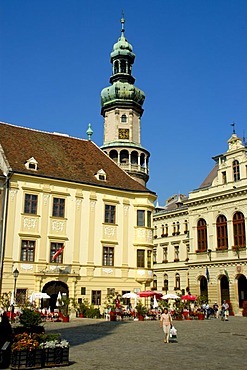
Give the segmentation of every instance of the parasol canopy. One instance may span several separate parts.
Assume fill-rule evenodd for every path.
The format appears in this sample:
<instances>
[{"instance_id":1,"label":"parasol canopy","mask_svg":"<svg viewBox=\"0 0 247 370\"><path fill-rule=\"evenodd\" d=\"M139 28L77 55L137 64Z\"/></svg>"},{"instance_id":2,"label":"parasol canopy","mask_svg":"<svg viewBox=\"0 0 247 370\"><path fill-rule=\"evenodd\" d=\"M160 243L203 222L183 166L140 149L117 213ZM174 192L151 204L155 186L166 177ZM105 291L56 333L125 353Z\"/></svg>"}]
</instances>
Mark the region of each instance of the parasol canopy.
<instances>
[{"instance_id":1,"label":"parasol canopy","mask_svg":"<svg viewBox=\"0 0 247 370\"><path fill-rule=\"evenodd\" d=\"M46 293L40 292L34 292L36 293L32 293L31 296L29 296L30 301L32 301L36 299L47 299L51 297Z\"/></svg>"},{"instance_id":2,"label":"parasol canopy","mask_svg":"<svg viewBox=\"0 0 247 370\"><path fill-rule=\"evenodd\" d=\"M181 299L184 300L195 301L197 298L197 296L186 294L188 295L185 295L181 296Z\"/></svg>"},{"instance_id":3,"label":"parasol canopy","mask_svg":"<svg viewBox=\"0 0 247 370\"><path fill-rule=\"evenodd\" d=\"M154 297L154 296L159 299L161 298L163 294L158 292L152 291L142 291L144 292L140 292L138 293L139 297Z\"/></svg>"},{"instance_id":4,"label":"parasol canopy","mask_svg":"<svg viewBox=\"0 0 247 370\"><path fill-rule=\"evenodd\" d=\"M164 295L160 298L164 300L171 299L175 299L173 300L180 299L180 296L179 296L175 294L170 293L168 294Z\"/></svg>"}]
</instances>

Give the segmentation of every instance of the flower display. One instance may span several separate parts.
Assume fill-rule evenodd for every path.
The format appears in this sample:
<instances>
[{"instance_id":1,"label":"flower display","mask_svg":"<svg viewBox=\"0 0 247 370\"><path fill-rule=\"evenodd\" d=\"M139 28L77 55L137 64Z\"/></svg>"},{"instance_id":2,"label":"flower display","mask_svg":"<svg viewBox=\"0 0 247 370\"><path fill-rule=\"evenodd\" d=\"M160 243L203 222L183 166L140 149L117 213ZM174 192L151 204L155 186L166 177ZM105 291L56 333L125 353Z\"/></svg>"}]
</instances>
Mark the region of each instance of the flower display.
<instances>
[{"instance_id":1,"label":"flower display","mask_svg":"<svg viewBox=\"0 0 247 370\"><path fill-rule=\"evenodd\" d=\"M11 348L13 352L14 351L32 351L38 348L39 346L39 336L36 334L35 333L31 334L24 332L24 333L16 335L14 338L14 341Z\"/></svg>"},{"instance_id":2,"label":"flower display","mask_svg":"<svg viewBox=\"0 0 247 370\"><path fill-rule=\"evenodd\" d=\"M44 349L47 348L59 348L57 347L64 348L68 348L69 346L69 342L66 340L51 340L53 341L49 341L41 343L40 344L40 348Z\"/></svg>"}]
</instances>

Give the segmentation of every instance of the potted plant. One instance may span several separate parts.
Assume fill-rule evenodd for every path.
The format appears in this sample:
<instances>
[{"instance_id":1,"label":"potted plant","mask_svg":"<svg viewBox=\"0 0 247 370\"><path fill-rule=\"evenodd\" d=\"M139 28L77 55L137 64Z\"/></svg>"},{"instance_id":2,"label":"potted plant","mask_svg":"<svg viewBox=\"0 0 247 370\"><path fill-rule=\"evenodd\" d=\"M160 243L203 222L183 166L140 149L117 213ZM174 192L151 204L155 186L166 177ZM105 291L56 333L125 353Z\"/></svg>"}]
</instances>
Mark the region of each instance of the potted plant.
<instances>
[{"instance_id":1,"label":"potted plant","mask_svg":"<svg viewBox=\"0 0 247 370\"><path fill-rule=\"evenodd\" d=\"M36 368L41 368L42 364L42 351L39 347L39 334L33 333L29 333L25 332L20 334L15 335L13 339L13 343L11 347L11 354L10 369L18 369L23 368L21 369Z\"/></svg>"},{"instance_id":2,"label":"potted plant","mask_svg":"<svg viewBox=\"0 0 247 370\"><path fill-rule=\"evenodd\" d=\"M114 292L114 293L107 294L105 304L105 310L107 310L110 316L110 321L116 321L116 317L117 315L116 310L117 312L117 306L118 296L119 296L118 292Z\"/></svg>"},{"instance_id":3,"label":"potted plant","mask_svg":"<svg viewBox=\"0 0 247 370\"><path fill-rule=\"evenodd\" d=\"M60 305L59 307L61 319L65 322L69 322L69 309L70 299L66 297L62 297L62 298L58 300Z\"/></svg>"},{"instance_id":4,"label":"potted plant","mask_svg":"<svg viewBox=\"0 0 247 370\"><path fill-rule=\"evenodd\" d=\"M42 321L41 313L37 311L32 308L27 308L27 307L22 309L22 313L20 314L19 321L22 326L17 326L14 330L16 334L25 332L30 333L42 333L45 331L43 326L41 325L40 325Z\"/></svg>"},{"instance_id":5,"label":"potted plant","mask_svg":"<svg viewBox=\"0 0 247 370\"><path fill-rule=\"evenodd\" d=\"M60 334L48 334L43 336L42 340L39 347L42 349L42 366L45 367L66 366L69 365L69 343L67 340L61 339Z\"/></svg>"},{"instance_id":6,"label":"potted plant","mask_svg":"<svg viewBox=\"0 0 247 370\"><path fill-rule=\"evenodd\" d=\"M83 299L82 302L80 302L78 303L78 307L79 317L84 318L82 317L86 317L86 314L89 308L89 303L87 299Z\"/></svg>"},{"instance_id":7,"label":"potted plant","mask_svg":"<svg viewBox=\"0 0 247 370\"><path fill-rule=\"evenodd\" d=\"M135 307L137 314L137 318L138 316L139 321L144 321L144 317L145 317L147 313L147 309L140 300L139 302L138 300L138 303L136 307Z\"/></svg>"}]
</instances>

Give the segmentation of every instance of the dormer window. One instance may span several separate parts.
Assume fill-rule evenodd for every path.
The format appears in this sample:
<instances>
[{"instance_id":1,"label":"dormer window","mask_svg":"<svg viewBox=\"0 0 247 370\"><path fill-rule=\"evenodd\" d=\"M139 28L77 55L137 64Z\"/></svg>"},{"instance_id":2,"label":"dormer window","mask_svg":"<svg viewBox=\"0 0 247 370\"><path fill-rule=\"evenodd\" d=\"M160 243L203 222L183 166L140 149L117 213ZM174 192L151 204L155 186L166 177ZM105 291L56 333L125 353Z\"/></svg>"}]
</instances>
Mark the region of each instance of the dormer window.
<instances>
[{"instance_id":1,"label":"dormer window","mask_svg":"<svg viewBox=\"0 0 247 370\"><path fill-rule=\"evenodd\" d=\"M34 159L36 158L32 157L26 161L25 166L27 169L37 171L38 167L38 162Z\"/></svg>"},{"instance_id":2,"label":"dormer window","mask_svg":"<svg viewBox=\"0 0 247 370\"><path fill-rule=\"evenodd\" d=\"M122 123L126 123L127 121L127 117L124 113L121 117L121 121Z\"/></svg>"},{"instance_id":3,"label":"dormer window","mask_svg":"<svg viewBox=\"0 0 247 370\"><path fill-rule=\"evenodd\" d=\"M97 179L102 181L106 181L106 174L104 170L102 169L100 169L95 176L96 176Z\"/></svg>"}]
</instances>

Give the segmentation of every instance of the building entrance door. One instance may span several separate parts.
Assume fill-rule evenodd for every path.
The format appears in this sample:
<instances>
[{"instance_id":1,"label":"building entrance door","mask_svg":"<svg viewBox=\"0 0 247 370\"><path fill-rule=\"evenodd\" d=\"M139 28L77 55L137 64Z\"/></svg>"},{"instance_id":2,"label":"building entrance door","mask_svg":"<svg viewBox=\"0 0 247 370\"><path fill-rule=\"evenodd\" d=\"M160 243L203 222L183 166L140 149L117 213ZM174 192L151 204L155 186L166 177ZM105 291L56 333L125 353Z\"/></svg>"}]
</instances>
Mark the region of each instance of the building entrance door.
<instances>
[{"instance_id":1,"label":"building entrance door","mask_svg":"<svg viewBox=\"0 0 247 370\"><path fill-rule=\"evenodd\" d=\"M54 309L59 307L56 306L57 298L60 291L62 297L68 298L69 296L69 290L67 284L61 281L51 281L44 285L42 292L44 292L48 294L51 298L48 300L44 300L42 309L43 308L47 308L48 309L50 307L51 312L54 312Z\"/></svg>"}]
</instances>

